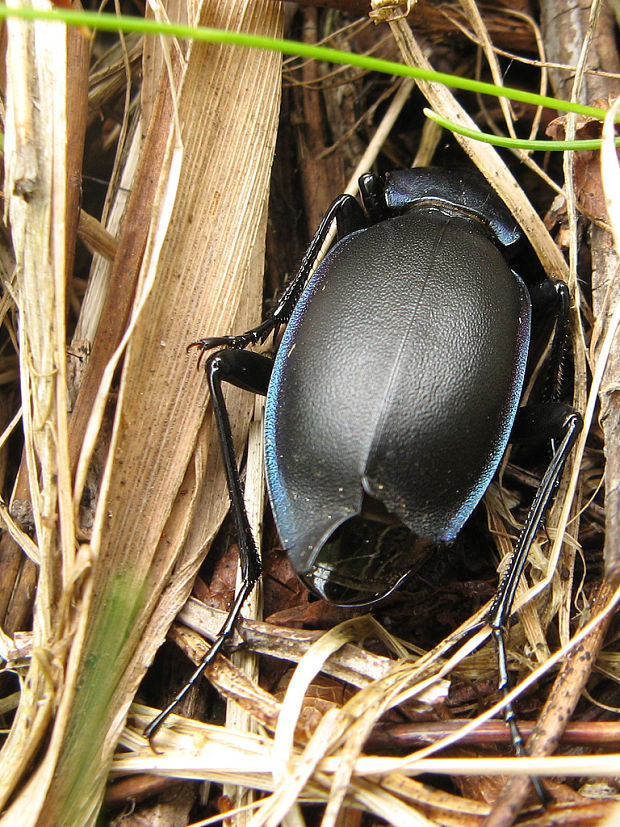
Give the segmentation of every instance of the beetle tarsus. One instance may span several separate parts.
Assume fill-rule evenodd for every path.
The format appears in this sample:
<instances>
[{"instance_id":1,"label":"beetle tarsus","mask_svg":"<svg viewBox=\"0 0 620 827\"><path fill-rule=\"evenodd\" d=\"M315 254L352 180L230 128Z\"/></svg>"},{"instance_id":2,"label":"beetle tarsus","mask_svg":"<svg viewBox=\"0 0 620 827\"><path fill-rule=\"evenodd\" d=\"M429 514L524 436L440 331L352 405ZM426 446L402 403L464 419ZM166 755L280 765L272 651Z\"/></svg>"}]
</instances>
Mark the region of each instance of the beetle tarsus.
<instances>
[{"instance_id":1,"label":"beetle tarsus","mask_svg":"<svg viewBox=\"0 0 620 827\"><path fill-rule=\"evenodd\" d=\"M203 338L192 342L186 347L186 353L195 347L200 351L197 366L199 368L204 354L208 351L217 348L223 348L237 350L242 350L253 344L260 344L264 343L272 331L277 328L281 322L270 317L258 326L240 335L235 335Z\"/></svg>"},{"instance_id":2,"label":"beetle tarsus","mask_svg":"<svg viewBox=\"0 0 620 827\"><path fill-rule=\"evenodd\" d=\"M220 630L214 642L189 679L164 710L159 713L144 729L143 734L148 739L152 749L157 752L152 742L153 738L165 721L187 695L190 690L199 680L206 670L215 660L217 656L228 642L234 630L234 626L244 602L256 581L251 582L246 581L240 590L233 606L223 626Z\"/></svg>"},{"instance_id":3,"label":"beetle tarsus","mask_svg":"<svg viewBox=\"0 0 620 827\"><path fill-rule=\"evenodd\" d=\"M502 625L493 625L492 630L492 635L495 643L499 668L499 678L498 691L500 695L506 696L510 689L510 680L507 667L507 659L505 638L507 629ZM504 711L504 719L510 731L511 741L516 756L523 757L528 755L524 738L519 728L516 714L512 702L507 702ZM540 778L532 775L530 779L535 790L537 796L543 806L548 805L553 800Z\"/></svg>"}]
</instances>

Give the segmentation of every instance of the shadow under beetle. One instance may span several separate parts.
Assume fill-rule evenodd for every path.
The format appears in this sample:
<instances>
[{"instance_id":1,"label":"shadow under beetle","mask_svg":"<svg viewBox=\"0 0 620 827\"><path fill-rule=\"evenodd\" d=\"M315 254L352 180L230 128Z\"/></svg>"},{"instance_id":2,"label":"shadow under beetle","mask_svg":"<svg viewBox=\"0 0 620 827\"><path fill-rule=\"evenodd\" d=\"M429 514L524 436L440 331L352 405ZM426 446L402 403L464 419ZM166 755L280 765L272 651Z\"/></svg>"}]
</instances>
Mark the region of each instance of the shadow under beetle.
<instances>
[{"instance_id":1,"label":"shadow under beetle","mask_svg":"<svg viewBox=\"0 0 620 827\"><path fill-rule=\"evenodd\" d=\"M319 596L341 605L369 605L394 590L411 569L411 561L394 553L394 544L381 544L356 557L346 552L347 533L379 521L398 521L420 537L439 543L454 538L486 491L509 441L534 438L551 442L552 455L487 618L498 649L501 691L508 687L504 633L528 552L558 483L565 461L583 423L580 414L558 401L561 357L568 331L569 297L565 283L550 279L528 287L506 261L521 235L509 211L483 180L462 171L419 169L389 173L383 181L369 173L359 180L365 212L351 195L336 198L315 234L298 272L265 322L241 335L202 339L191 344L203 352L220 347L205 363L220 437L245 582L216 641L188 684L146 731L150 737L216 655L232 631L242 604L260 575L261 566L244 507L222 386L226 382L267 397L265 419L265 468L270 502L282 544L300 578ZM519 407L530 341L531 322L540 311L555 321L546 397L541 404ZM243 348L262 341L282 325L287 325L275 360ZM339 239L313 274L315 262L335 219ZM524 752L512 708L506 714L517 752Z\"/></svg>"}]
</instances>

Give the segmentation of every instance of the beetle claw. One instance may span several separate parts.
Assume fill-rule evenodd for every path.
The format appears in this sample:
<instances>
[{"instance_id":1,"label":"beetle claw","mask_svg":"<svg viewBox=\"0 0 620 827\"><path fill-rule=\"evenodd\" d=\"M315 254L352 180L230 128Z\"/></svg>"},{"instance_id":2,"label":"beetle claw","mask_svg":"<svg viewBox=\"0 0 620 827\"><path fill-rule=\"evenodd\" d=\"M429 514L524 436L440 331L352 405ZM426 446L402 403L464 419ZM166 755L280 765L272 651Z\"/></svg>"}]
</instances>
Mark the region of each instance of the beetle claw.
<instances>
[{"instance_id":1,"label":"beetle claw","mask_svg":"<svg viewBox=\"0 0 620 827\"><path fill-rule=\"evenodd\" d=\"M200 350L196 369L199 370L204 354L211 348L217 346L218 340L214 339L203 339L192 342L187 346L186 350L187 354L194 347Z\"/></svg>"},{"instance_id":2,"label":"beetle claw","mask_svg":"<svg viewBox=\"0 0 620 827\"><path fill-rule=\"evenodd\" d=\"M199 368L204 354L207 351L216 348L228 348L241 350L252 344L260 343L264 343L275 327L279 326L277 322L274 326L273 320L268 319L256 328L239 335L233 336L212 337L200 339L190 343L185 350L188 352L194 347L200 350L197 368Z\"/></svg>"},{"instance_id":3,"label":"beetle claw","mask_svg":"<svg viewBox=\"0 0 620 827\"><path fill-rule=\"evenodd\" d=\"M188 352L193 348L198 348L200 351L197 366L199 370L204 354L209 350L219 347L237 349L243 349L254 341L254 337L247 334L243 334L238 336L213 337L200 339L190 343L185 350Z\"/></svg>"},{"instance_id":4,"label":"beetle claw","mask_svg":"<svg viewBox=\"0 0 620 827\"><path fill-rule=\"evenodd\" d=\"M227 336L222 337L213 337L201 339L192 342L187 346L186 351L189 352L189 350L195 347L203 351L209 350L218 347L230 346L230 342L235 337Z\"/></svg>"}]
</instances>

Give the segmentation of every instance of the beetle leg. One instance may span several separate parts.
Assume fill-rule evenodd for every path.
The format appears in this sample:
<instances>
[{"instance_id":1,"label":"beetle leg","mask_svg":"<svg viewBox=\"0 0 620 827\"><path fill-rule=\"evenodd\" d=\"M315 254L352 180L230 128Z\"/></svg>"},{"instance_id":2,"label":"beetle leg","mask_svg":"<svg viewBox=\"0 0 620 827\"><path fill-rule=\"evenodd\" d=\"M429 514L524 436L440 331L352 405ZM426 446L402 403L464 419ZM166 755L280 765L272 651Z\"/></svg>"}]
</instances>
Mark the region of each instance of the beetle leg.
<instances>
[{"instance_id":1,"label":"beetle leg","mask_svg":"<svg viewBox=\"0 0 620 827\"><path fill-rule=\"evenodd\" d=\"M505 643L507 623L513 606L517 586L525 565L531 546L558 484L568 456L581 430L583 422L581 415L569 406L558 403L524 406L518 410L511 437L515 440L532 439L542 440L553 439L557 446L534 498L511 559L499 586L487 619L491 627L497 650L499 665L499 692L506 695L509 689L509 681ZM518 728L513 707L510 703L505 710L505 719L510 729L514 748L517 755L526 755L524 742ZM538 778L532 778L539 797L543 802L547 797Z\"/></svg>"},{"instance_id":2,"label":"beetle leg","mask_svg":"<svg viewBox=\"0 0 620 827\"><path fill-rule=\"evenodd\" d=\"M359 203L351 195L343 194L333 202L318 228L303 258L296 276L290 281L267 319L256 327L240 335L204 338L191 343L187 349L198 347L202 353L216 347L229 347L241 350L249 345L265 341L272 331L279 326L287 323L309 278L315 269L318 257L329 234L333 220L337 221L339 238L354 231L366 227L366 221Z\"/></svg>"},{"instance_id":3,"label":"beetle leg","mask_svg":"<svg viewBox=\"0 0 620 827\"><path fill-rule=\"evenodd\" d=\"M368 225L364 211L357 200L351 196L345 195L340 197L339 202L340 205L336 214L337 232L337 238L339 240L352 233L362 229L366 229Z\"/></svg>"},{"instance_id":4,"label":"beetle leg","mask_svg":"<svg viewBox=\"0 0 620 827\"><path fill-rule=\"evenodd\" d=\"M354 197L347 194L342 194L331 205L313 237L303 258L296 276L287 286L274 308L269 319L274 326L287 323L310 276L316 267L317 260L330 231L332 223L336 219L338 226L338 232L348 233L366 226L362 210Z\"/></svg>"},{"instance_id":5,"label":"beetle leg","mask_svg":"<svg viewBox=\"0 0 620 827\"><path fill-rule=\"evenodd\" d=\"M235 350L223 350L212 355L205 365L218 429L232 511L236 527L243 582L224 624L219 631L214 642L190 678L165 709L147 725L144 731L145 736L150 740L164 721L201 677L208 665L213 662L232 634L243 604L262 573L262 566L245 509L239 471L236 460L230 424L221 385L225 382L261 395L266 395L273 364L272 360L257 353Z\"/></svg>"},{"instance_id":6,"label":"beetle leg","mask_svg":"<svg viewBox=\"0 0 620 827\"><path fill-rule=\"evenodd\" d=\"M547 402L555 402L559 400L562 381L563 361L566 353L569 331L570 305L570 295L568 287L565 282L555 279L547 279L529 288L532 305L533 320L532 324L533 330L539 326L538 322L550 320L554 324L552 341L549 356L547 360L544 385L542 389L542 401Z\"/></svg>"},{"instance_id":7,"label":"beetle leg","mask_svg":"<svg viewBox=\"0 0 620 827\"><path fill-rule=\"evenodd\" d=\"M559 481L567 458L581 430L583 422L581 415L569 406L559 403L524 406L517 411L511 439L523 441L529 438L538 440L553 439L558 443L532 503L520 536L507 569L498 589L490 614L490 621L492 626L502 627L510 614L518 582L524 568L530 548Z\"/></svg>"},{"instance_id":8,"label":"beetle leg","mask_svg":"<svg viewBox=\"0 0 620 827\"><path fill-rule=\"evenodd\" d=\"M244 581L250 579L254 583L261 574L261 565L245 510L242 490L232 437L230 423L222 391L222 383L226 382L251 392L266 395L273 364L271 359L256 353L232 350L223 350L212 355L205 365L218 429L228 488L238 539Z\"/></svg>"},{"instance_id":9,"label":"beetle leg","mask_svg":"<svg viewBox=\"0 0 620 827\"><path fill-rule=\"evenodd\" d=\"M381 179L373 173L365 173L359 180L359 185L365 209L372 224L377 223L388 218L392 214L386 202L385 187Z\"/></svg>"}]
</instances>

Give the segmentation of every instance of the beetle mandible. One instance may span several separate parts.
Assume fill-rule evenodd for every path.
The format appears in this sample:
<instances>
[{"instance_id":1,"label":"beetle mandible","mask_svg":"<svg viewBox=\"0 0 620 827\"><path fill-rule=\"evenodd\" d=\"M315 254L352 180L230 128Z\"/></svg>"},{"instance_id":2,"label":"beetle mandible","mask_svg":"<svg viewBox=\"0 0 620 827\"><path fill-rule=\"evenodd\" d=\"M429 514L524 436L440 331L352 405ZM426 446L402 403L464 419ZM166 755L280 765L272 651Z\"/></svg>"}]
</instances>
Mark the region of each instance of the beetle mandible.
<instances>
[{"instance_id":1,"label":"beetle mandible","mask_svg":"<svg viewBox=\"0 0 620 827\"><path fill-rule=\"evenodd\" d=\"M201 339L189 345L204 352L221 347L205 361L218 426L245 582L218 637L185 688L146 730L150 737L219 652L232 631L242 604L260 575L261 566L245 509L221 384L228 383L267 396L265 420L265 468L270 502L282 544L300 578L319 596L343 605L370 605L393 591L412 567L372 553L353 566L341 536L349 525L375 519L377 511L397 519L414 533L439 544L454 538L486 491L510 439L534 438L551 441L552 455L487 618L498 648L501 691L508 689L504 631L529 550L582 425L581 415L558 401L561 354L568 331L569 295L564 282L548 279L531 287L512 270L506 258L522 236L509 211L483 179L464 171L427 168L390 172L383 181L371 173L359 179L364 210L350 194L335 199L313 238L296 275L264 323L241 335ZM540 307L555 317L548 397L541 404L519 407L530 340L532 314ZM282 325L287 325L275 360L243 348L263 341ZM316 269L315 263L335 219L339 239ZM511 707L506 714L518 753L524 750Z\"/></svg>"}]
</instances>

